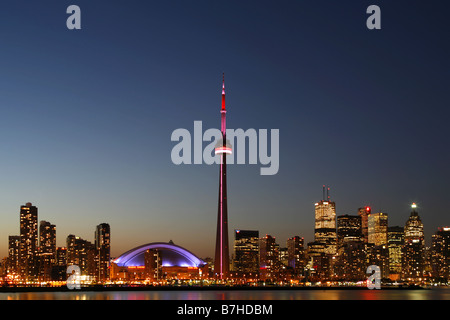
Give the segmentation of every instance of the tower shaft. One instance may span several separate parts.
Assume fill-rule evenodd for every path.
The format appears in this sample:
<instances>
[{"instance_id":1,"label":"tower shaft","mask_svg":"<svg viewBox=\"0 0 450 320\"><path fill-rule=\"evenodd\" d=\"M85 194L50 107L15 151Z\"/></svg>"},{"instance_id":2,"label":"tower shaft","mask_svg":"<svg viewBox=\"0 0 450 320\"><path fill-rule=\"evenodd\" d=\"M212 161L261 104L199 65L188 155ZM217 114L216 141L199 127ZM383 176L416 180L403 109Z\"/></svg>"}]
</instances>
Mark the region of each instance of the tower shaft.
<instances>
[{"instance_id":1,"label":"tower shaft","mask_svg":"<svg viewBox=\"0 0 450 320\"><path fill-rule=\"evenodd\" d=\"M226 119L225 96L225 91L224 82L223 80L222 95L221 122L222 142L222 147L216 148L216 154L219 154L221 159L220 166L219 189L218 209L217 228L215 254L214 272L219 279L226 279L229 274L229 252L228 229L227 193L226 168L226 156L227 152L226 135Z\"/></svg>"}]
</instances>

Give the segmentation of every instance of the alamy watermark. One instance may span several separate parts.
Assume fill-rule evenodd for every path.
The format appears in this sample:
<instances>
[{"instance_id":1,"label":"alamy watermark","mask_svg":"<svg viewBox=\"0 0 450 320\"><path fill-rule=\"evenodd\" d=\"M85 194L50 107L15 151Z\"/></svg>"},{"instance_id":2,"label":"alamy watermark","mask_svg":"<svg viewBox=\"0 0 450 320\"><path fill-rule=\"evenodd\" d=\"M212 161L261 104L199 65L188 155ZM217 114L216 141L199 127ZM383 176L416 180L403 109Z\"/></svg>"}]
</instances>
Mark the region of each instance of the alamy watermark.
<instances>
[{"instance_id":1,"label":"alamy watermark","mask_svg":"<svg viewBox=\"0 0 450 320\"><path fill-rule=\"evenodd\" d=\"M368 289L381 289L381 271L379 266L373 265L371 265L367 268L366 273L370 275L367 280L367 285Z\"/></svg>"},{"instance_id":2,"label":"alamy watermark","mask_svg":"<svg viewBox=\"0 0 450 320\"><path fill-rule=\"evenodd\" d=\"M278 173L279 167L279 129L270 129L270 144L269 139L268 129L261 129L257 130L252 128L244 131L243 129L226 129L226 135L227 145L233 151L226 158L227 164L261 164L260 175L274 175ZM172 162L177 165L184 164L220 164L220 156L215 153L216 147L223 147L222 138L222 134L219 129L211 128L203 131L202 121L194 121L194 128L193 137L188 129L181 128L177 129L172 132L171 141L179 141L172 149L171 156ZM210 142L205 147L204 142Z\"/></svg>"}]
</instances>

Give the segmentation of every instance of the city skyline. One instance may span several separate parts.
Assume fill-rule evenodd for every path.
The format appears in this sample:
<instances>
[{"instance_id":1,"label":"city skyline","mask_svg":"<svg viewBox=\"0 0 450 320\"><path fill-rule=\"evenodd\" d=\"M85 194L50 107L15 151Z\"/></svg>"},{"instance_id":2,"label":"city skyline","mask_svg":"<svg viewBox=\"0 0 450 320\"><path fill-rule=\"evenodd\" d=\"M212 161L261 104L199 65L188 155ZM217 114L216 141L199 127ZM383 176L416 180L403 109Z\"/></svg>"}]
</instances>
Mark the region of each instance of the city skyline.
<instances>
[{"instance_id":1,"label":"city skyline","mask_svg":"<svg viewBox=\"0 0 450 320\"><path fill-rule=\"evenodd\" d=\"M378 31L369 31L365 26L367 4L315 3L288 3L284 6L262 1L256 5L231 2L224 4L206 2L125 6L118 2L102 2L77 1L83 16L82 30L71 32L65 26L67 4L46 2L30 3L19 1L4 5L2 35L0 104L2 109L0 143L2 154L0 197L0 256L7 256L8 236L19 234L19 207L29 201L38 207L40 218L56 226L57 245L62 247L68 234L94 241L94 227L105 221L111 225L111 255L116 256L142 243L173 240L203 257L213 257L217 208L217 165L174 165L170 160L170 135L177 127L192 130L193 121L202 120L206 128L218 128L217 110L221 102L217 90L226 72L230 128L276 128L280 130L280 170L275 176L259 176L259 165L228 165L228 203L230 240L234 229L259 230L260 235L270 234L281 241L297 235L305 238L305 243L314 240L314 203L321 200L320 189L323 184L330 185L331 198L336 204L336 215L356 215L359 207L370 206L373 212L387 212L390 226L403 226L409 217L411 203L417 203L424 227L427 245L438 228L449 225L446 201L449 151L446 147L448 131L446 122L449 46L441 35L447 31L445 3L421 4L420 9L405 2L382 3L383 27Z\"/></svg>"}]
</instances>

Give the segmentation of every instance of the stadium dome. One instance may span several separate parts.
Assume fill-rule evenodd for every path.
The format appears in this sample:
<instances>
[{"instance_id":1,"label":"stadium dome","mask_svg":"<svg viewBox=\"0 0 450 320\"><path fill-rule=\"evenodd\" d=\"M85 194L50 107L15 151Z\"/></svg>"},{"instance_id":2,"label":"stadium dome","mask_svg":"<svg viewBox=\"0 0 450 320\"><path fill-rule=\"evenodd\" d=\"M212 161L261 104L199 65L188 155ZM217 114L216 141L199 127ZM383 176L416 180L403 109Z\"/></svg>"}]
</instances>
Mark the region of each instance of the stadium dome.
<instances>
[{"instance_id":1,"label":"stadium dome","mask_svg":"<svg viewBox=\"0 0 450 320\"><path fill-rule=\"evenodd\" d=\"M156 249L160 251L162 262L162 266L166 266L171 267L171 266L188 267L203 267L206 263L188 250L174 244L171 240L169 243L159 242L151 243L139 246L124 253L113 261L115 263L119 266L128 267L145 266L145 261L144 256L147 249Z\"/></svg>"}]
</instances>

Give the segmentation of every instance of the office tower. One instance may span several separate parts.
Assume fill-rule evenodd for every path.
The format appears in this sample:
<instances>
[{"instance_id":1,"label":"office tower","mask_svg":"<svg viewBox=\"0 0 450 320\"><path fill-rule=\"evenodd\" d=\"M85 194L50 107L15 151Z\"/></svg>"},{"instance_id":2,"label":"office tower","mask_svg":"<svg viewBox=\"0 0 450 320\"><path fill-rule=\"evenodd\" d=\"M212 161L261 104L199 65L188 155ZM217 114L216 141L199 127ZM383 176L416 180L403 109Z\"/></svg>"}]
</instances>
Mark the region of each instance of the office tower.
<instances>
[{"instance_id":1,"label":"office tower","mask_svg":"<svg viewBox=\"0 0 450 320\"><path fill-rule=\"evenodd\" d=\"M340 280L347 281L361 281L365 276L366 265L365 260L366 253L364 243L364 237L362 233L362 219L360 215L341 215L337 217L337 254L333 268L335 276Z\"/></svg>"},{"instance_id":2,"label":"office tower","mask_svg":"<svg viewBox=\"0 0 450 320\"><path fill-rule=\"evenodd\" d=\"M362 242L363 238L361 220L361 216L343 215L337 216L337 239L338 247L345 242L354 241Z\"/></svg>"},{"instance_id":3,"label":"office tower","mask_svg":"<svg viewBox=\"0 0 450 320\"><path fill-rule=\"evenodd\" d=\"M292 268L294 275L302 275L304 268L306 264L305 258L304 241L304 237L295 236L287 239L288 261L288 267Z\"/></svg>"},{"instance_id":4,"label":"office tower","mask_svg":"<svg viewBox=\"0 0 450 320\"><path fill-rule=\"evenodd\" d=\"M262 279L274 278L278 272L280 267L279 262L279 253L278 251L279 247L277 243L275 238L270 235L267 235L259 240L260 264L260 274Z\"/></svg>"},{"instance_id":5,"label":"office tower","mask_svg":"<svg viewBox=\"0 0 450 320\"><path fill-rule=\"evenodd\" d=\"M215 154L220 154L220 165L219 188L218 213L217 226L214 272L219 279L226 279L229 274L229 259L228 226L227 196L226 155L231 153L231 146L227 143L226 136L226 118L225 95L225 90L224 79L223 77L222 93L221 126L222 141L215 149Z\"/></svg>"},{"instance_id":6,"label":"office tower","mask_svg":"<svg viewBox=\"0 0 450 320\"><path fill-rule=\"evenodd\" d=\"M389 267L390 279L394 281L399 280L401 275L402 269L402 250L404 243L404 228L399 226L388 227L388 240L389 262Z\"/></svg>"},{"instance_id":7,"label":"office tower","mask_svg":"<svg viewBox=\"0 0 450 320\"><path fill-rule=\"evenodd\" d=\"M67 266L74 265L78 266L82 275L87 275L94 276L96 268L95 267L95 245L88 241L76 236L71 234L67 238Z\"/></svg>"},{"instance_id":8,"label":"office tower","mask_svg":"<svg viewBox=\"0 0 450 320\"><path fill-rule=\"evenodd\" d=\"M403 278L409 281L421 281L422 279L425 265L424 256L424 239L423 224L416 210L417 206L414 202L411 206L412 210L410 216L405 225L404 231L405 233L403 252L403 265L402 263Z\"/></svg>"},{"instance_id":9,"label":"office tower","mask_svg":"<svg viewBox=\"0 0 450 320\"><path fill-rule=\"evenodd\" d=\"M95 233L96 262L96 270L95 274L99 282L108 280L109 276L110 250L110 225L106 223L101 224L97 225Z\"/></svg>"},{"instance_id":10,"label":"office tower","mask_svg":"<svg viewBox=\"0 0 450 320\"><path fill-rule=\"evenodd\" d=\"M376 246L387 245L387 235L388 221L388 217L387 213L372 213L368 215L368 242Z\"/></svg>"},{"instance_id":11,"label":"office tower","mask_svg":"<svg viewBox=\"0 0 450 320\"><path fill-rule=\"evenodd\" d=\"M235 230L234 253L234 261L233 265L234 271L242 275L253 275L259 273L259 231L251 230Z\"/></svg>"},{"instance_id":12,"label":"office tower","mask_svg":"<svg viewBox=\"0 0 450 320\"><path fill-rule=\"evenodd\" d=\"M378 213L372 213L368 215L368 244L367 253L369 265L377 265L380 269L382 278L389 278L389 260L388 237L387 229L388 227L388 217L387 213L380 212Z\"/></svg>"},{"instance_id":13,"label":"office tower","mask_svg":"<svg viewBox=\"0 0 450 320\"><path fill-rule=\"evenodd\" d=\"M144 263L145 275L147 279L153 281L157 281L162 279L162 258L160 250L156 249L147 249L144 255Z\"/></svg>"},{"instance_id":14,"label":"office tower","mask_svg":"<svg viewBox=\"0 0 450 320\"><path fill-rule=\"evenodd\" d=\"M364 240L364 241L367 245L368 241L368 217L371 213L371 208L368 206L361 208L358 209L358 214L361 218L361 225L362 233Z\"/></svg>"},{"instance_id":15,"label":"office tower","mask_svg":"<svg viewBox=\"0 0 450 320\"><path fill-rule=\"evenodd\" d=\"M38 209L30 203L26 203L26 205L20 207L20 253L19 260L20 276L25 280L36 280L37 276L37 265L38 261L37 257L38 241Z\"/></svg>"},{"instance_id":16,"label":"office tower","mask_svg":"<svg viewBox=\"0 0 450 320\"><path fill-rule=\"evenodd\" d=\"M432 276L436 282L447 283L450 279L449 271L450 261L450 227L444 227L438 229L436 233L432 237L431 257L432 267Z\"/></svg>"},{"instance_id":17,"label":"office tower","mask_svg":"<svg viewBox=\"0 0 450 320\"><path fill-rule=\"evenodd\" d=\"M17 275L19 272L19 266L20 244L20 236L9 236L8 239L8 255L7 272L8 274L12 274Z\"/></svg>"},{"instance_id":18,"label":"office tower","mask_svg":"<svg viewBox=\"0 0 450 320\"><path fill-rule=\"evenodd\" d=\"M55 263L56 253L56 226L46 221L40 221L39 230L39 272L40 280L45 281L51 280L51 276L52 268Z\"/></svg>"},{"instance_id":19,"label":"office tower","mask_svg":"<svg viewBox=\"0 0 450 320\"><path fill-rule=\"evenodd\" d=\"M336 223L336 211L334 202L322 200L322 201L315 203L315 242L319 242L324 244L324 253L332 255L336 254L337 246Z\"/></svg>"}]
</instances>

